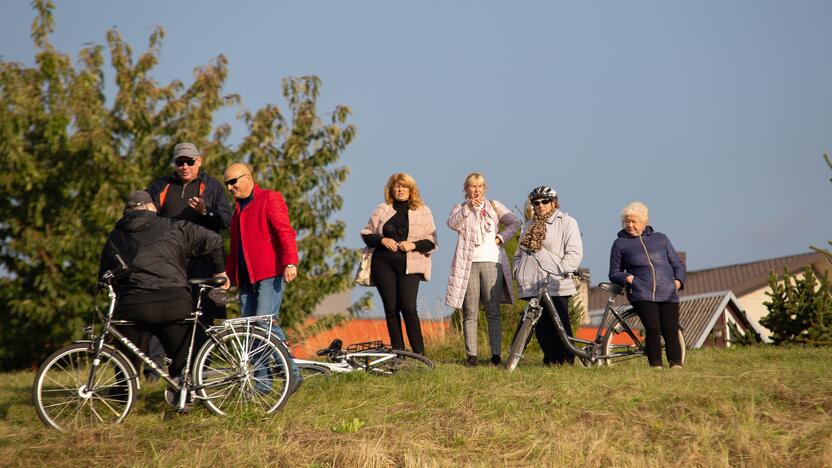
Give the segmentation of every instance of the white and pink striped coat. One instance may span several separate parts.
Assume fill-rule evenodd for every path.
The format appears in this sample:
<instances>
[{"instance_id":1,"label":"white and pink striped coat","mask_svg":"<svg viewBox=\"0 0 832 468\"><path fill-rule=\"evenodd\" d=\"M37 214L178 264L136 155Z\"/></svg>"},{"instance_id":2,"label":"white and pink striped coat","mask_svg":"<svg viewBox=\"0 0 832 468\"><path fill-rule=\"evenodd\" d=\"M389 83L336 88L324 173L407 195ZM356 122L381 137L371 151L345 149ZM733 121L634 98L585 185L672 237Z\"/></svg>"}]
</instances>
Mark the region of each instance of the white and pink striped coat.
<instances>
[{"instance_id":1,"label":"white and pink striped coat","mask_svg":"<svg viewBox=\"0 0 832 468\"><path fill-rule=\"evenodd\" d=\"M461 308L469 279L472 261L471 257L478 233L477 218L476 214L467 203L455 204L447 221L447 225L459 234L451 265L445 302L449 306L455 308ZM514 300L513 291L511 285L511 266L503 245L506 239L511 239L521 226L521 221L506 207L501 202L485 200L485 206L486 212L496 226L503 224L503 230L497 233L497 237L502 241L500 247L500 261L503 273L504 285L503 289L504 295L501 302L511 304Z\"/></svg>"}]
</instances>

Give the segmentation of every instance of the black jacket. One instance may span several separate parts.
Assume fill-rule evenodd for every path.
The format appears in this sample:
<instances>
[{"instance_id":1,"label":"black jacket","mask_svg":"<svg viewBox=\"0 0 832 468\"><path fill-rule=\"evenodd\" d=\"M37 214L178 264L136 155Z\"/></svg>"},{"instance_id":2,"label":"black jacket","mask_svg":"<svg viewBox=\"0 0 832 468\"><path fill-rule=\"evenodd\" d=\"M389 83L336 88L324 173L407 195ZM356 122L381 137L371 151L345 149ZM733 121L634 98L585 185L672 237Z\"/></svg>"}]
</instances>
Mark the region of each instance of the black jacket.
<instances>
[{"instance_id":1,"label":"black jacket","mask_svg":"<svg viewBox=\"0 0 832 468\"><path fill-rule=\"evenodd\" d=\"M186 258L206 255L210 256L214 274L224 272L223 240L220 235L204 228L188 222L159 217L153 211L139 210L128 213L116 223L114 230L110 234L101 255L99 277L106 271L117 267L116 254L120 254L129 267L126 273L118 277L115 289L120 300L128 296L156 292L173 288L181 288L189 295L190 288L187 282L186 267Z\"/></svg>"},{"instance_id":2,"label":"black jacket","mask_svg":"<svg viewBox=\"0 0 832 468\"><path fill-rule=\"evenodd\" d=\"M197 224L217 232L229 226L233 210L223 186L218 180L200 171L198 179L200 186L199 192L204 200L208 211L204 216L190 208L185 209L180 215L174 217L174 219L183 219ZM151 196L154 202L160 207L164 205L163 199L181 194L182 190L182 182L175 174L158 179L145 189Z\"/></svg>"}]
</instances>

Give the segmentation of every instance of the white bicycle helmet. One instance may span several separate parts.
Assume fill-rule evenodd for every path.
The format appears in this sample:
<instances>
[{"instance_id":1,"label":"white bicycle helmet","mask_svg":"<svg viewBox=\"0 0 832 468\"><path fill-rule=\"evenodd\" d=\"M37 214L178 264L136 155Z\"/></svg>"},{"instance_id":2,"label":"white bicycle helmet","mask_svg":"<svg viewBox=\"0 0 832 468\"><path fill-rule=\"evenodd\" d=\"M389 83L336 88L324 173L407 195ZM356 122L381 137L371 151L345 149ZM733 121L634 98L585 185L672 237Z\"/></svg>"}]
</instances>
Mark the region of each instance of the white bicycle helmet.
<instances>
[{"instance_id":1,"label":"white bicycle helmet","mask_svg":"<svg viewBox=\"0 0 832 468\"><path fill-rule=\"evenodd\" d=\"M534 189L529 193L528 198L529 200L542 199L540 198L553 199L558 199L557 193L554 189L548 186L539 186Z\"/></svg>"}]
</instances>

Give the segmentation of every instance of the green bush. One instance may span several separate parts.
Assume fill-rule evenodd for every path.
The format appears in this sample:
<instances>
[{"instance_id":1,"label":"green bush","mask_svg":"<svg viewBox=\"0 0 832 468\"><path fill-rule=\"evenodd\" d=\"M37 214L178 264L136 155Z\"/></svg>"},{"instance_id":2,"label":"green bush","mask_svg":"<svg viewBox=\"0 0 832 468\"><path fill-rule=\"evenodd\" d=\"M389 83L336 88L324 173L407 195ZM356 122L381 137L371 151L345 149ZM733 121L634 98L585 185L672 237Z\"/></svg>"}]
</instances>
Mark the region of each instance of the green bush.
<instances>
[{"instance_id":1,"label":"green bush","mask_svg":"<svg viewBox=\"0 0 832 468\"><path fill-rule=\"evenodd\" d=\"M785 343L825 345L832 345L832 291L828 276L818 277L810 267L806 267L803 272L803 277L799 278L789 273L788 269L784 269L783 279L780 283L772 271L769 276L769 284L771 291L765 293L772 299L763 303L770 312L759 321L772 332L771 339L776 345Z\"/></svg>"}]
</instances>

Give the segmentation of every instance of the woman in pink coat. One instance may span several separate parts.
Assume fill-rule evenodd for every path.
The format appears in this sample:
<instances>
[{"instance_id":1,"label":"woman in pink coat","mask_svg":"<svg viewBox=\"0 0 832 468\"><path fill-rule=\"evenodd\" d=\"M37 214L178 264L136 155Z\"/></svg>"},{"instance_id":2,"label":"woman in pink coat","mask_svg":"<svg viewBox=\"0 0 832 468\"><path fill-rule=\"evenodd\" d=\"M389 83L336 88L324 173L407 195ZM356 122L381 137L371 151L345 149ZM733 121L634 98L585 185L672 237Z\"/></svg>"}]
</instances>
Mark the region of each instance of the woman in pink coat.
<instances>
[{"instance_id":1,"label":"woman in pink coat","mask_svg":"<svg viewBox=\"0 0 832 468\"><path fill-rule=\"evenodd\" d=\"M481 174L475 172L466 176L464 184L465 202L454 205L447 222L449 227L458 232L458 240L453 257L446 295L446 305L455 308L463 308L463 332L467 357L466 364L474 367L477 363L477 325L480 303L484 305L487 317L492 364L499 365L501 361L501 336L500 303L512 303L511 268L503 245L506 239L513 237L521 225L520 220L500 202L486 199L486 180ZM501 222L504 227L502 231L498 231Z\"/></svg>"},{"instance_id":2,"label":"woman in pink coat","mask_svg":"<svg viewBox=\"0 0 832 468\"><path fill-rule=\"evenodd\" d=\"M413 352L424 355L424 343L417 311L417 297L420 281L429 281L431 274L431 255L438 247L435 224L430 210L422 201L419 190L414 179L406 173L396 173L389 178L384 189L385 202L378 205L372 213L368 222L361 232L362 238L367 246L374 249L371 264L371 278L379 293L383 304L392 348L400 350L405 350L401 321L403 317L409 343Z\"/></svg>"}]
</instances>

